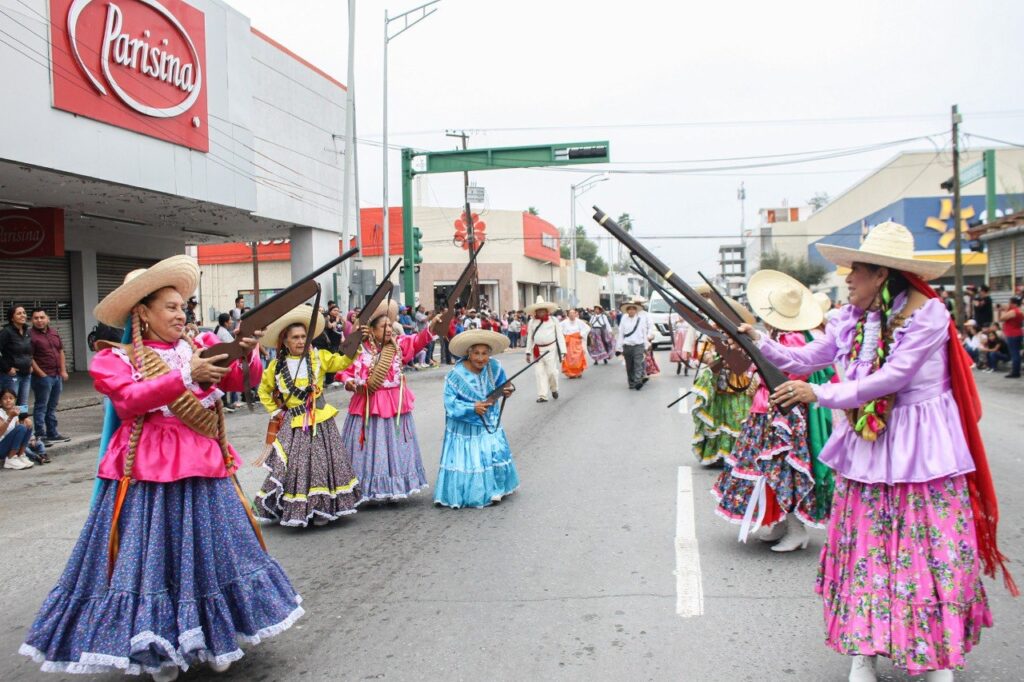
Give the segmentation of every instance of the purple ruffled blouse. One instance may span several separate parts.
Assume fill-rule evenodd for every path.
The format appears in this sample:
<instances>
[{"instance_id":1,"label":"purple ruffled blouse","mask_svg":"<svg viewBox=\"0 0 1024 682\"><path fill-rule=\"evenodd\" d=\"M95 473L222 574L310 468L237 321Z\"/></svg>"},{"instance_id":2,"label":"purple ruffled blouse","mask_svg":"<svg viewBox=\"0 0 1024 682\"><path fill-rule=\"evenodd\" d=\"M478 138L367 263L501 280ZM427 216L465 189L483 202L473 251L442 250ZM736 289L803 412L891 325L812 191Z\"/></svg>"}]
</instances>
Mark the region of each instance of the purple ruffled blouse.
<instances>
[{"instance_id":1,"label":"purple ruffled blouse","mask_svg":"<svg viewBox=\"0 0 1024 682\"><path fill-rule=\"evenodd\" d=\"M904 326L893 331L893 342L885 365L871 374L871 353L865 352L851 363L849 359L857 321L863 311L846 304L826 327L826 334L802 347L786 347L762 335L759 345L765 357L786 372L806 375L835 363L841 382L813 386L820 407L853 410L874 399L895 394L895 400L884 430L874 443L861 438L845 418L833 424L833 432L818 459L844 477L866 483L917 483L973 472L975 467L963 433L960 417L951 388L948 354L949 313L939 300L931 299L913 313ZM863 349L876 349L881 326L879 313L870 313L865 325ZM906 294L899 295L892 306L897 313L906 303Z\"/></svg>"}]
</instances>

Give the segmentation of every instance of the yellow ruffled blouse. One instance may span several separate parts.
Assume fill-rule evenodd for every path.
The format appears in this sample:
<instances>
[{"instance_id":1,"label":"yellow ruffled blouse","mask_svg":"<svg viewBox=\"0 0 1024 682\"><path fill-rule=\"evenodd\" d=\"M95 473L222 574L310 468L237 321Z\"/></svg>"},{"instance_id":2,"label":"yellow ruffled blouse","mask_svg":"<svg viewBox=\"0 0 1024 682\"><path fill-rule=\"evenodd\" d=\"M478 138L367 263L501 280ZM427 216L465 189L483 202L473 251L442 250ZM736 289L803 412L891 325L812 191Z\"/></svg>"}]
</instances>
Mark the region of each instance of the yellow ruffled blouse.
<instances>
[{"instance_id":1,"label":"yellow ruffled blouse","mask_svg":"<svg viewBox=\"0 0 1024 682\"><path fill-rule=\"evenodd\" d=\"M326 374L344 371L352 362L351 358L325 349L317 349L312 355L312 368L306 367L306 375L294 380L295 388L302 388L309 385L308 375L315 377L316 384L322 393ZM264 372L258 391L261 403L269 413L277 412L280 408L274 397L275 387L282 397L288 396L284 408L289 409L300 406L304 403L294 396L289 396L288 389L282 377L277 375L277 365L281 358L273 359ZM339 411L333 406L325 402L324 407L315 410L315 423L321 423L335 417ZM299 414L291 418L291 427L298 428L303 426L303 415ZM287 359L298 360L298 356L289 355Z\"/></svg>"}]
</instances>

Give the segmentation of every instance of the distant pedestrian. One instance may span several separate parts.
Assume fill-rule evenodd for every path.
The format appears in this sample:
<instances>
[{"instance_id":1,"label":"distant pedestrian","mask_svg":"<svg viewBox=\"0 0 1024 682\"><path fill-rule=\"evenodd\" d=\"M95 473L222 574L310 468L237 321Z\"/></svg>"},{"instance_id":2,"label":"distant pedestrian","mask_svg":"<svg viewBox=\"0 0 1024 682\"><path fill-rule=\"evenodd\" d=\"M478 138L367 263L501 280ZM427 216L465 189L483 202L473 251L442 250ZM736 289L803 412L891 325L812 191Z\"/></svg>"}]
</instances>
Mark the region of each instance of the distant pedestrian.
<instances>
[{"instance_id":1,"label":"distant pedestrian","mask_svg":"<svg viewBox=\"0 0 1024 682\"><path fill-rule=\"evenodd\" d=\"M613 355L615 346L612 331L612 323L602 306L598 305L594 307L589 323L592 331L588 336L588 350L595 364L602 362L606 364Z\"/></svg>"},{"instance_id":2,"label":"distant pedestrian","mask_svg":"<svg viewBox=\"0 0 1024 682\"><path fill-rule=\"evenodd\" d=\"M1021 309L1021 297L1014 296L1009 299L1009 304L1005 309L999 308L999 318L1003 326L1003 333L1008 349L1009 358L1011 365L1011 372L1005 376L1009 378L1021 378L1021 361L1022 339L1022 323L1024 323L1024 313Z\"/></svg>"},{"instance_id":3,"label":"distant pedestrian","mask_svg":"<svg viewBox=\"0 0 1024 682\"><path fill-rule=\"evenodd\" d=\"M202 322L196 311L197 311L198 302L196 297L192 296L187 300L185 313L186 317L186 324L189 324L199 326Z\"/></svg>"},{"instance_id":4,"label":"distant pedestrian","mask_svg":"<svg viewBox=\"0 0 1024 682\"><path fill-rule=\"evenodd\" d=\"M628 387L633 390L640 390L647 381L645 370L645 359L647 346L653 338L653 330L650 325L649 318L641 313L643 306L643 301L634 299L625 303L620 307L624 315L621 320L618 330L617 351L625 357Z\"/></svg>"},{"instance_id":5,"label":"distant pedestrian","mask_svg":"<svg viewBox=\"0 0 1024 682\"><path fill-rule=\"evenodd\" d=\"M973 300L973 307L974 313L972 317L978 324L980 329L984 329L993 323L993 304L990 295L990 287L986 283L980 286L978 293Z\"/></svg>"},{"instance_id":6,"label":"distant pedestrian","mask_svg":"<svg viewBox=\"0 0 1024 682\"><path fill-rule=\"evenodd\" d=\"M244 296L240 295L236 297L234 306L230 312L230 317L233 323L232 327L234 332L234 329L240 321L242 315L245 307L245 300Z\"/></svg>"},{"instance_id":7,"label":"distant pedestrian","mask_svg":"<svg viewBox=\"0 0 1024 682\"><path fill-rule=\"evenodd\" d=\"M32 365L33 375L31 383L35 399L34 403L33 418L36 439L44 441L46 445L69 441L69 438L59 433L56 412L64 383L68 378L65 353L60 334L50 324L49 318L44 308L34 308L31 315L32 325L30 336L33 354Z\"/></svg>"},{"instance_id":8,"label":"distant pedestrian","mask_svg":"<svg viewBox=\"0 0 1024 682\"><path fill-rule=\"evenodd\" d=\"M526 313L534 315L527 328L526 362L536 362L534 372L537 388L537 403L547 402L549 391L552 398L559 399L559 367L566 350L565 338L558 323L551 315L557 307L556 303L544 301L543 297L538 295L535 303L525 309ZM546 356L544 351L550 351Z\"/></svg>"},{"instance_id":9,"label":"distant pedestrian","mask_svg":"<svg viewBox=\"0 0 1024 682\"><path fill-rule=\"evenodd\" d=\"M21 411L27 414L32 372L32 346L27 323L28 319L25 306L15 305L7 311L7 325L0 329L0 388L6 388L13 391Z\"/></svg>"}]
</instances>

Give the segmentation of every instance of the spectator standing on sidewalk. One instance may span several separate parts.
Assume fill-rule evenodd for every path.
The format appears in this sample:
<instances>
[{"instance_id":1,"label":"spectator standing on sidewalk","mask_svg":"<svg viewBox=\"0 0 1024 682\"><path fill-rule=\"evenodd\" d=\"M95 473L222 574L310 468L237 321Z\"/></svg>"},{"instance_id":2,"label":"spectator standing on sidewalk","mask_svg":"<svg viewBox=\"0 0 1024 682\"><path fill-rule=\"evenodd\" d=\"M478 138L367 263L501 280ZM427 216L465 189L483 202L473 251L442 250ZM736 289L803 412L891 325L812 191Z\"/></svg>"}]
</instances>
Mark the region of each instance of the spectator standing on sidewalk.
<instances>
[{"instance_id":1,"label":"spectator standing on sidewalk","mask_svg":"<svg viewBox=\"0 0 1024 682\"><path fill-rule=\"evenodd\" d=\"M220 313L218 317L218 322L214 329L214 333L220 342L224 343L228 343L234 340L235 336L233 330L237 322L234 318L234 310L239 311L239 318L240 320L241 310L237 305L237 301L243 299L240 297L236 302L236 306L231 313ZM240 394L236 392L226 392L224 403L224 410L228 412L234 412L236 406L240 401Z\"/></svg>"},{"instance_id":2,"label":"spectator standing on sidewalk","mask_svg":"<svg viewBox=\"0 0 1024 682\"><path fill-rule=\"evenodd\" d=\"M979 329L984 330L992 324L993 320L993 306L990 294L990 288L988 284L983 284L975 298L973 304L973 314L971 317L977 322Z\"/></svg>"},{"instance_id":3,"label":"spectator standing on sidewalk","mask_svg":"<svg viewBox=\"0 0 1024 682\"><path fill-rule=\"evenodd\" d=\"M36 438L43 441L48 446L54 443L66 442L71 439L59 433L56 412L64 384L68 377L65 352L60 334L50 326L50 321L45 309L37 307L32 310L31 319L30 339L32 351L32 372L31 387L35 398L33 412L34 429Z\"/></svg>"},{"instance_id":4,"label":"spectator standing on sidewalk","mask_svg":"<svg viewBox=\"0 0 1024 682\"><path fill-rule=\"evenodd\" d=\"M201 325L202 321L196 312L198 302L196 297L192 296L187 301L185 314L186 316L186 325L190 324L198 326Z\"/></svg>"},{"instance_id":5,"label":"spectator standing on sidewalk","mask_svg":"<svg viewBox=\"0 0 1024 682\"><path fill-rule=\"evenodd\" d=\"M236 296L234 308L231 309L230 314L230 318L232 322L231 328L234 330L240 321L243 312L245 307L245 300L243 295Z\"/></svg>"},{"instance_id":6,"label":"spectator standing on sidewalk","mask_svg":"<svg viewBox=\"0 0 1024 682\"><path fill-rule=\"evenodd\" d=\"M1008 349L1009 359L1011 363L1011 372L1005 376L1009 378L1021 378L1021 361L1022 339L1022 324L1024 324L1024 313L1021 309L1021 297L1014 296L1009 299L1009 305L1005 308L1000 307L997 312L999 312L999 318L1003 326L1003 333Z\"/></svg>"},{"instance_id":7,"label":"spectator standing on sidewalk","mask_svg":"<svg viewBox=\"0 0 1024 682\"><path fill-rule=\"evenodd\" d=\"M15 394L16 402L23 414L27 414L32 371L32 347L28 329L25 306L15 305L7 312L7 324L0 331L0 388L10 389Z\"/></svg>"}]
</instances>

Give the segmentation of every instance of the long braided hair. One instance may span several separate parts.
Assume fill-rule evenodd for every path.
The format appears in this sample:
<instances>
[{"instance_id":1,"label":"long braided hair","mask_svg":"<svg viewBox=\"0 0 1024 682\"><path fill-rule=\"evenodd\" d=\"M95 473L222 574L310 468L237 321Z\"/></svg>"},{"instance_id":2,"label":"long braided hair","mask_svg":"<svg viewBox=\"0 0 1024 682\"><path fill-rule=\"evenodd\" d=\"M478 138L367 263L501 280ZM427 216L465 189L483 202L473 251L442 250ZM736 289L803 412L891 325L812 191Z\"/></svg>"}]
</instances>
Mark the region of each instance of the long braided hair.
<instances>
[{"instance_id":1,"label":"long braided hair","mask_svg":"<svg viewBox=\"0 0 1024 682\"><path fill-rule=\"evenodd\" d=\"M872 349L864 349L865 326L873 306L867 306L857 321L848 362L852 363L866 352L871 354L872 366L870 372L874 373L885 364L891 351L893 332L898 325L893 317L893 307L895 299L910 288L910 283L900 270L889 269L888 274L876 296L874 304L878 306L880 317L880 331L876 347ZM847 414L853 428L860 436L870 441L874 441L885 427L885 419L893 404L891 396L873 399L855 410L848 410ZM872 273L877 273L883 266L872 264L863 264Z\"/></svg>"}]
</instances>

